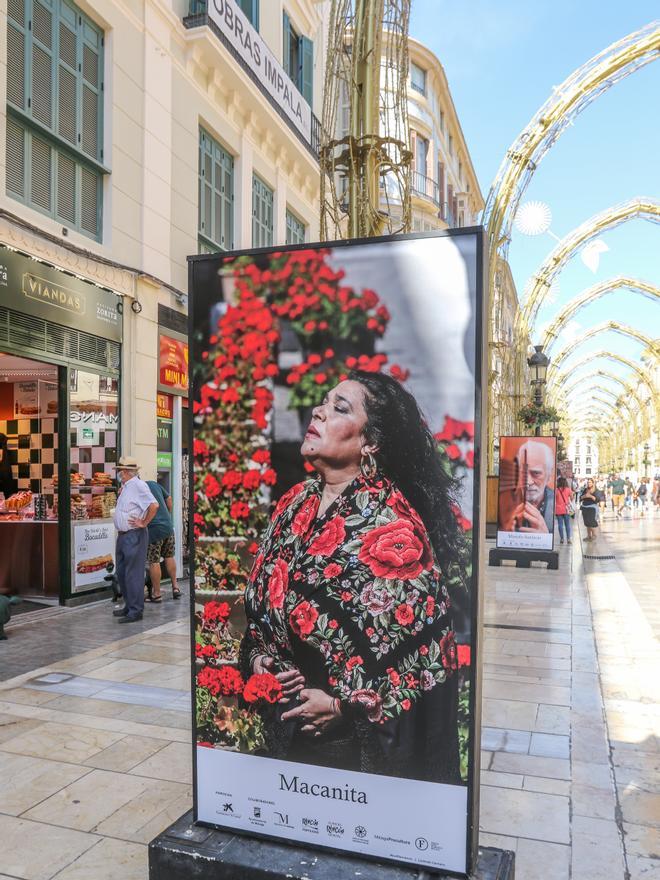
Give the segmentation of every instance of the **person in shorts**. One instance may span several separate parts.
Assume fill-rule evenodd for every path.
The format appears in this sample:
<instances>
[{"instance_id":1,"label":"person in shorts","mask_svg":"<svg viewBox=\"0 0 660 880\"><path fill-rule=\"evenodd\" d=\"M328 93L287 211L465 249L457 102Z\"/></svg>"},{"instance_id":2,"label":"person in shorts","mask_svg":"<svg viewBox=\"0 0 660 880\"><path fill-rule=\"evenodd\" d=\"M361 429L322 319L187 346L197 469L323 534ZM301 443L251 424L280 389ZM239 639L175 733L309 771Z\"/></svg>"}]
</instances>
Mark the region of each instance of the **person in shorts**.
<instances>
[{"instance_id":1,"label":"person in shorts","mask_svg":"<svg viewBox=\"0 0 660 880\"><path fill-rule=\"evenodd\" d=\"M616 475L609 483L609 487L612 491L612 502L615 513L619 518L622 514L625 500L625 482L620 475Z\"/></svg>"},{"instance_id":2,"label":"person in shorts","mask_svg":"<svg viewBox=\"0 0 660 880\"><path fill-rule=\"evenodd\" d=\"M152 586L152 591L149 600L153 603L162 603L161 586L161 559L164 560L167 573L171 580L174 600L181 598L181 592L178 588L175 557L175 538L171 514L172 506L171 496L158 482L149 480L147 484L151 492L158 503L158 511L149 524L149 543L147 553L147 560Z\"/></svg>"}]
</instances>

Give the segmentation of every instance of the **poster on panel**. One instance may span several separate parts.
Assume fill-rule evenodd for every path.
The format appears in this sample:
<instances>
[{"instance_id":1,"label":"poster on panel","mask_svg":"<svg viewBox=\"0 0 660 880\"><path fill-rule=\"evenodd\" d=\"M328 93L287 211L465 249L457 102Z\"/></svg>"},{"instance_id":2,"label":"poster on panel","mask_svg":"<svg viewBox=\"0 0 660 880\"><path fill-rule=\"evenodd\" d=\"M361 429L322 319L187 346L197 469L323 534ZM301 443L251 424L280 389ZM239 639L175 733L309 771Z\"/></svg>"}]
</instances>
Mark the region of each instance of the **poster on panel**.
<instances>
[{"instance_id":1,"label":"poster on panel","mask_svg":"<svg viewBox=\"0 0 660 880\"><path fill-rule=\"evenodd\" d=\"M497 548L540 550L553 550L556 473L556 437L500 437L500 448Z\"/></svg>"},{"instance_id":2,"label":"poster on panel","mask_svg":"<svg viewBox=\"0 0 660 880\"><path fill-rule=\"evenodd\" d=\"M475 648L477 612L483 237L476 230L195 258L191 262L192 293L191 358L193 406L194 649L195 815L199 823L465 875L470 868L478 758L475 754Z\"/></svg>"}]
</instances>

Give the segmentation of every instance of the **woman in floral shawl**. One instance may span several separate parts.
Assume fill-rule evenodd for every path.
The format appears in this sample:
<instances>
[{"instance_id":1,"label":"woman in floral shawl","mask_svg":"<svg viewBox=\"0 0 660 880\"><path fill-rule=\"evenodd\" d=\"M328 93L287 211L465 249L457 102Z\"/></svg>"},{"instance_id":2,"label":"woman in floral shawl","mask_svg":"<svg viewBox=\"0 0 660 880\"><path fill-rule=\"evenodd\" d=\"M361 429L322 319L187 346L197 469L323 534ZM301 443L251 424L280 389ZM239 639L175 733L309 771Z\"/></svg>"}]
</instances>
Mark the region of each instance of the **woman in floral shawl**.
<instances>
[{"instance_id":1,"label":"woman in floral shawl","mask_svg":"<svg viewBox=\"0 0 660 880\"><path fill-rule=\"evenodd\" d=\"M440 782L459 783L457 720L457 655L443 571L460 552L459 530L452 512L453 484L440 463L432 436L413 398L398 382L386 375L354 372L329 393L321 406L315 408L300 451L320 476L292 488L280 499L257 555L245 596L248 624L241 647L240 660L243 676L268 671L276 675L283 688L284 699L263 709L268 755L293 761Z\"/></svg>"}]
</instances>

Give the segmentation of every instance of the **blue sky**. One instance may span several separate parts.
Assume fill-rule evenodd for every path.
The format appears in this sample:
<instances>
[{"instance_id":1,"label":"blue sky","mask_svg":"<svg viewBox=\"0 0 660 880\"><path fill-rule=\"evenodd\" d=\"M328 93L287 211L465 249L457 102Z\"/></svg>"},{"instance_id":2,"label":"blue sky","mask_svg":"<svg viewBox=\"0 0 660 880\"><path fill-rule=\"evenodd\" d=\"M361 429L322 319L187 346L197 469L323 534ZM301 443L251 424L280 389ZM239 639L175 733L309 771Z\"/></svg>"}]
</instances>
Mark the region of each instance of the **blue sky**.
<instances>
[{"instance_id":1,"label":"blue sky","mask_svg":"<svg viewBox=\"0 0 660 880\"><path fill-rule=\"evenodd\" d=\"M658 3L645 0L624 3L565 0L529 2L517 0L412 0L411 34L432 49L443 64L477 175L485 199L504 153L558 84L596 53L658 17ZM639 195L660 199L660 59L616 84L578 116L542 161L522 201L540 200L550 206L553 218L551 232L561 237L597 212ZM601 236L608 248L594 274L576 256L560 275L556 301L540 311L537 329L579 290L618 275L639 277L660 285L660 225L635 219ZM633 325L660 336L660 311L655 303L624 290L608 296L581 310L569 332L579 335L582 329L609 319ZM556 243L548 233L532 238L515 231L508 255L520 297L527 281ZM606 333L584 343L576 356L608 347L636 360L642 346L617 334ZM628 370L608 364L605 368L624 375Z\"/></svg>"}]
</instances>

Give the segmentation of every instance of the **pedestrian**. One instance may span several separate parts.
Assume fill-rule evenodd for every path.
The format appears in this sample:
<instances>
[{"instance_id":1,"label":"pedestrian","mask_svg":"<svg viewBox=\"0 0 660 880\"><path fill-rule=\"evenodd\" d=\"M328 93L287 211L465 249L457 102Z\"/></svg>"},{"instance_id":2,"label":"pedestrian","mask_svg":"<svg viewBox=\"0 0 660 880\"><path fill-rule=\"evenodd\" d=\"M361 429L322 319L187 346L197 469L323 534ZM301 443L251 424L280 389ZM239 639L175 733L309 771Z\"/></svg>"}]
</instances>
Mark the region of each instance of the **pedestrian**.
<instances>
[{"instance_id":1,"label":"pedestrian","mask_svg":"<svg viewBox=\"0 0 660 880\"><path fill-rule=\"evenodd\" d=\"M596 481L596 495L601 516L604 516L607 498L606 493L606 481L600 476Z\"/></svg>"},{"instance_id":2,"label":"pedestrian","mask_svg":"<svg viewBox=\"0 0 660 880\"><path fill-rule=\"evenodd\" d=\"M4 433L0 433L0 491L6 499L10 497L18 491L18 485L16 480L13 475L9 454L7 437Z\"/></svg>"},{"instance_id":3,"label":"pedestrian","mask_svg":"<svg viewBox=\"0 0 660 880\"><path fill-rule=\"evenodd\" d=\"M642 478L642 479L636 490L636 493L641 511L641 517L643 517L645 512L645 508L648 492L647 482L646 478Z\"/></svg>"},{"instance_id":4,"label":"pedestrian","mask_svg":"<svg viewBox=\"0 0 660 880\"><path fill-rule=\"evenodd\" d=\"M557 488L555 494L555 511L560 537L560 544L564 544L564 534L568 545L572 543L572 537L571 510L573 511L572 490L567 481L564 477L559 477L557 481Z\"/></svg>"},{"instance_id":5,"label":"pedestrian","mask_svg":"<svg viewBox=\"0 0 660 880\"><path fill-rule=\"evenodd\" d=\"M587 530L587 536L584 540L594 540L596 537L596 530L599 524L598 517L598 505L595 486L593 479L589 479L586 486L581 493L580 500L583 522Z\"/></svg>"},{"instance_id":6,"label":"pedestrian","mask_svg":"<svg viewBox=\"0 0 660 880\"><path fill-rule=\"evenodd\" d=\"M147 557L152 587L151 595L147 601L155 603L162 603L161 586L161 558L164 561L167 573L171 580L173 599L180 599L181 593L177 585L177 577L175 555L175 537L171 514L172 508L171 496L159 482L149 480L145 482L158 504L158 510L148 526L149 542Z\"/></svg>"},{"instance_id":7,"label":"pedestrian","mask_svg":"<svg viewBox=\"0 0 660 880\"><path fill-rule=\"evenodd\" d=\"M625 483L620 474L616 474L610 481L608 485L612 492L612 505L616 516L621 517L623 510L625 495Z\"/></svg>"},{"instance_id":8,"label":"pedestrian","mask_svg":"<svg viewBox=\"0 0 660 880\"><path fill-rule=\"evenodd\" d=\"M574 474L571 481L571 488L574 495L574 502L576 506L579 502L579 483L577 478Z\"/></svg>"},{"instance_id":9,"label":"pedestrian","mask_svg":"<svg viewBox=\"0 0 660 880\"><path fill-rule=\"evenodd\" d=\"M113 611L113 615L119 618L119 623L129 623L143 618L145 572L148 542L148 526L158 510L158 503L143 480L139 476L139 466L135 458L121 457L115 469L122 484L114 515L114 522L117 533L116 556L116 572L118 581L124 600L124 607Z\"/></svg>"}]
</instances>

